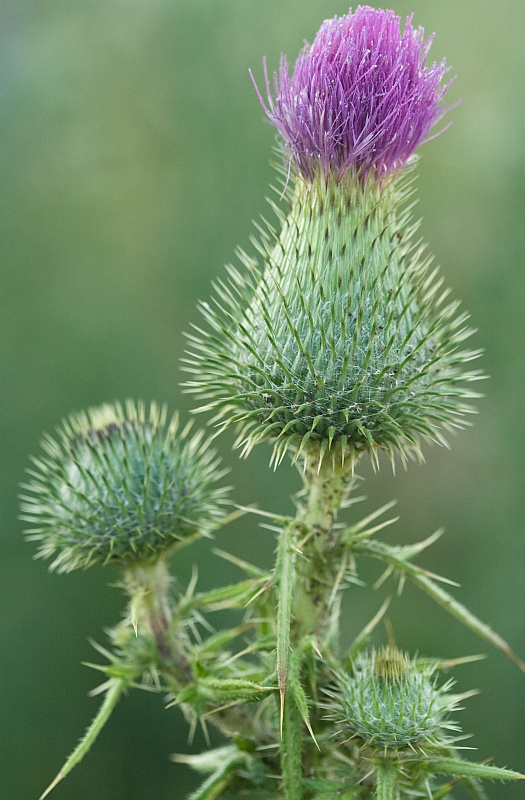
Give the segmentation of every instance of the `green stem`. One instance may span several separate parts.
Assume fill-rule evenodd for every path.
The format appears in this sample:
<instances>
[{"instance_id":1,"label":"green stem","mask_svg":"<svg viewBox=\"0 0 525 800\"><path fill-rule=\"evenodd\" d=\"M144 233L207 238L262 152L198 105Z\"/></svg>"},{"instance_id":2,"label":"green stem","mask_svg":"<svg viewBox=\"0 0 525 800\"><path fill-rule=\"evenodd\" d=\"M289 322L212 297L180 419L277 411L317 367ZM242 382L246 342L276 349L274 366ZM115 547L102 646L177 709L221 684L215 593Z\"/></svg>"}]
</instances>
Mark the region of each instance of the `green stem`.
<instances>
[{"instance_id":1,"label":"green stem","mask_svg":"<svg viewBox=\"0 0 525 800\"><path fill-rule=\"evenodd\" d=\"M353 464L348 459L343 466L330 455L325 458L314 452L308 460L304 477L306 500L295 521L286 525L281 532L274 578L274 582L278 588L278 604L276 628L277 638L277 671L281 702L281 763L285 800L301 800L303 795L302 760L304 724L310 728L307 701L297 673L295 691L286 692L290 652L298 657L303 637L312 635L322 640L328 628L341 564L340 552L345 548L333 529L336 516L346 494Z\"/></svg>"},{"instance_id":2,"label":"green stem","mask_svg":"<svg viewBox=\"0 0 525 800\"><path fill-rule=\"evenodd\" d=\"M285 800L302 800L303 794L302 759L302 731L303 723L301 715L292 693L288 693L284 707L283 728L281 748L281 766Z\"/></svg>"},{"instance_id":3,"label":"green stem","mask_svg":"<svg viewBox=\"0 0 525 800\"><path fill-rule=\"evenodd\" d=\"M299 511L298 518L305 531L305 539L299 544L302 555L298 563L299 584L294 610L299 636L314 635L321 641L329 637L330 620L333 603L336 594L335 590L342 576L341 569L344 557L344 545L334 529L337 513L345 498L353 471L354 462L349 458L343 464L329 453L320 459L318 454L314 452L309 459L304 477L306 500L304 507Z\"/></svg>"},{"instance_id":4,"label":"green stem","mask_svg":"<svg viewBox=\"0 0 525 800\"><path fill-rule=\"evenodd\" d=\"M277 674L280 695L281 713L281 732L283 725L283 716L290 648L290 639L293 585L295 574L296 550L296 526L292 523L283 529L280 536L274 580L278 588L278 596L276 630Z\"/></svg>"},{"instance_id":5,"label":"green stem","mask_svg":"<svg viewBox=\"0 0 525 800\"><path fill-rule=\"evenodd\" d=\"M376 764L376 780L377 778L376 794L377 800L399 800L399 789L396 774L391 764L385 763Z\"/></svg>"},{"instance_id":6,"label":"green stem","mask_svg":"<svg viewBox=\"0 0 525 800\"><path fill-rule=\"evenodd\" d=\"M151 633L154 639L160 656L166 661L170 661L172 657L172 649L167 637L171 616L168 598L169 590L169 575L164 558L153 564L136 565L127 569L125 577L127 588L131 598L130 606L133 625L137 634L142 627L146 627Z\"/></svg>"},{"instance_id":7,"label":"green stem","mask_svg":"<svg viewBox=\"0 0 525 800\"><path fill-rule=\"evenodd\" d=\"M128 568L125 574L126 587L131 599L130 604L132 623L137 634L144 629L150 633L154 641L160 662L159 668L171 678L175 678L177 684L184 685L192 681L192 671L184 651L183 640L174 635L171 626L173 616L169 600L170 576L164 559L159 559L156 563L139 565Z\"/></svg>"}]
</instances>

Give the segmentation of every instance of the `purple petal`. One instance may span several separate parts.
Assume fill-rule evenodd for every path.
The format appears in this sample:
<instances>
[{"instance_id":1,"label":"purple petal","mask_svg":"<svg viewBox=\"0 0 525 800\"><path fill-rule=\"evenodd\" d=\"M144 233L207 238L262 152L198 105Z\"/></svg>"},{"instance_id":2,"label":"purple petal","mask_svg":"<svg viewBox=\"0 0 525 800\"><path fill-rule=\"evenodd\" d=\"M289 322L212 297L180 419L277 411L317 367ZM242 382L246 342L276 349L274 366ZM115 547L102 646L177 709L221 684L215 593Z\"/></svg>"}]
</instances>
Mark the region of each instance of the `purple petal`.
<instances>
[{"instance_id":1,"label":"purple petal","mask_svg":"<svg viewBox=\"0 0 525 800\"><path fill-rule=\"evenodd\" d=\"M363 177L373 174L378 179L402 167L419 144L423 142L447 110L440 104L450 81L442 87L441 82L447 70L445 61L426 68L425 62L433 37L425 40L423 28L412 28L412 17L407 17L404 34L401 30L400 19L393 11L359 6L354 13L328 20L323 23L312 44L306 44L298 57L292 75L286 57L282 56L279 71L273 75L273 95L265 63L266 104L257 86L256 90L265 112L281 134L286 152L299 170L307 179L312 180L321 167L325 175L335 172L339 180L349 169Z\"/></svg>"}]
</instances>

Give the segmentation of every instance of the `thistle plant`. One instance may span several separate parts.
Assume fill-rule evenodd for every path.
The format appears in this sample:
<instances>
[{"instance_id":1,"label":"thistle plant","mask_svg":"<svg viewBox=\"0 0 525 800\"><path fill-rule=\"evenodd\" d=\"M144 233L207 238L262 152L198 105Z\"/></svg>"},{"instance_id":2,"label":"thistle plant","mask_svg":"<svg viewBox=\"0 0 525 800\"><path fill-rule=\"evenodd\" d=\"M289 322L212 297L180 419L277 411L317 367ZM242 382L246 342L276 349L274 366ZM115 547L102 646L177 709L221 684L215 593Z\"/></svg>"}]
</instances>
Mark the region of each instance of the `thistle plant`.
<instances>
[{"instance_id":1,"label":"thistle plant","mask_svg":"<svg viewBox=\"0 0 525 800\"><path fill-rule=\"evenodd\" d=\"M447 433L464 425L480 372L469 367L480 351L466 348L468 316L450 296L412 221L416 148L442 131L448 70L444 62L427 64L432 37L390 12L364 6L323 23L312 44L306 44L292 69L284 56L272 77L264 61L263 90L251 75L263 110L278 131L283 186L279 201L271 202L277 222L260 227L253 256L239 250L241 263L217 283L212 301L201 304L204 320L192 333L185 366L192 376L186 383L220 431L233 425L243 457L261 442L272 442L271 463L281 469L286 456L298 467L304 483L294 518L252 508L227 507L222 470L207 433L190 434L153 405L106 406L73 416L59 428L58 438L46 437L25 490L23 510L42 557L60 572L96 565L117 565L129 600L126 618L111 631L109 647L98 647L105 658L102 707L44 797L86 753L126 688L144 686L169 696L168 707L179 706L192 729L199 722L217 727L226 743L201 755L176 757L206 776L190 800L249 796L261 800L388 800L453 798L459 784L477 800L487 798L481 780L522 780L521 773L464 758L456 715L471 692L452 693L453 680L441 675L470 657L451 659L405 655L393 642L375 649L371 643L389 602L385 602L346 651L341 645L340 601L358 579L361 557L382 562L385 576L413 582L462 623L525 668L508 644L449 594L439 578L413 562L440 534L404 547L388 545L375 535L393 521L385 516L390 504L363 518L339 518L339 511L354 505L356 462L368 456L377 468L384 453L391 462L419 458L425 441L444 443ZM218 535L218 528L239 513L259 515L276 534L276 561L271 572L222 553L245 573L238 583L199 593L194 580L184 589L170 577L179 547L200 536ZM209 622L218 609L237 610L234 626L216 631Z\"/></svg>"}]
</instances>

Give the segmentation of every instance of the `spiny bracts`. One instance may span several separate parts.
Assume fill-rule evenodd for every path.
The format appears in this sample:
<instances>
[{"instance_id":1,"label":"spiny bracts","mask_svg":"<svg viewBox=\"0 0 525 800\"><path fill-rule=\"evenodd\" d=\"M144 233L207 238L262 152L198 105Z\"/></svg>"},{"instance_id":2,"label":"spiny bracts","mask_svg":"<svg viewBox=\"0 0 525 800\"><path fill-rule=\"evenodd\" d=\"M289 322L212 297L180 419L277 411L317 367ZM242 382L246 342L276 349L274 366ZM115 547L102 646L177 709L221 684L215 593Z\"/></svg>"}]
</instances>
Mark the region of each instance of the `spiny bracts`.
<instances>
[{"instance_id":1,"label":"spiny bracts","mask_svg":"<svg viewBox=\"0 0 525 800\"><path fill-rule=\"evenodd\" d=\"M337 674L334 688L327 692L332 699L328 717L338 724L338 739L344 742L357 742L362 746L384 752L418 748L451 746L450 732L459 730L449 717L458 707L458 701L467 695L458 696L450 693L452 682L448 681L439 687L437 683L435 666L426 664L422 666L393 647L386 647L381 650L362 655L355 663L352 675Z\"/></svg>"},{"instance_id":2,"label":"spiny bracts","mask_svg":"<svg viewBox=\"0 0 525 800\"><path fill-rule=\"evenodd\" d=\"M368 450L375 460L379 449L404 456L419 453L420 438L443 442L443 432L461 425L461 415L471 410L464 400L476 396L467 386L479 373L465 370L465 365L480 353L461 349L464 341L471 333L465 313L458 313L458 302L451 302L439 276L415 235L407 202L413 191L409 172L403 180L363 181L348 173L340 180L320 173L312 183L298 177L288 197L289 209L287 216L274 204L281 231L267 227L256 242L260 260L240 252L245 271L229 266L229 281L218 283L213 304L203 303L201 309L208 325L191 336L192 348L188 363L194 379L187 386L208 402L201 408L216 411L216 421L223 426L238 425L240 430L238 442L247 453L260 440L274 440L276 464L290 448L296 456L311 447L351 457Z\"/></svg>"},{"instance_id":3,"label":"spiny bracts","mask_svg":"<svg viewBox=\"0 0 525 800\"><path fill-rule=\"evenodd\" d=\"M62 423L56 439L48 435L42 439L43 456L33 459L32 480L23 487L27 493L22 498L23 519L31 523L28 538L39 542L38 557L54 557L50 567L63 573L97 564L114 563L123 566L151 563L173 550L175 546L209 530L219 519L225 490L217 487L215 482L223 476L216 453L209 447L201 432L189 436L189 426L180 431L177 415L167 422L166 410L152 403L148 412L143 404L136 405L128 401L124 410L120 404L105 405L72 415Z\"/></svg>"}]
</instances>

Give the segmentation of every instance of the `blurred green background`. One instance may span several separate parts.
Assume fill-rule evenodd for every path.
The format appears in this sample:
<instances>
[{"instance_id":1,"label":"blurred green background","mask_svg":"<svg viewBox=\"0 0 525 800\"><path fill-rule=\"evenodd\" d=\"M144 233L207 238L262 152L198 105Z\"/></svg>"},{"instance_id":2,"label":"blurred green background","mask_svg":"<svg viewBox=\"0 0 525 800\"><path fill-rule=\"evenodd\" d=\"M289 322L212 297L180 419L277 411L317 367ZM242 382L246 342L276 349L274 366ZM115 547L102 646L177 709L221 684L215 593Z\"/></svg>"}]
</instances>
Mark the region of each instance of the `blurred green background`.
<instances>
[{"instance_id":1,"label":"blurred green background","mask_svg":"<svg viewBox=\"0 0 525 800\"><path fill-rule=\"evenodd\" d=\"M88 636L104 643L103 628L118 621L123 606L115 572L96 569L67 576L50 575L22 538L16 498L29 453L37 451L41 431L50 430L71 410L118 398L155 398L188 413L193 400L179 390L183 332L199 319L194 303L210 294L210 282L253 231L251 220L267 210L264 198L273 175L269 162L274 141L247 75L250 65L260 77L263 54L274 67L282 50L293 59L305 38L311 40L322 19L348 11L342 0L83 0L4 0L1 6L0 92L1 266L0 370L2 386L0 467L2 576L0 587L0 800L28 800L39 796L94 714L97 701L86 697L99 678L79 662L96 660ZM418 214L424 216L423 232L454 291L472 313L476 345L486 348L482 366L490 375L474 426L452 441L452 451L426 448L427 463L393 477L387 465L377 477L364 465L366 511L397 496L402 519L388 540L413 541L444 525L448 533L425 557L424 564L462 583L455 594L525 655L525 491L524 314L525 284L525 6L522 2L399 0L394 9L437 33L432 55L446 58L458 79L450 91L450 99L466 98L451 114L453 128L421 150ZM88 757L55 792L56 800L163 800L183 798L194 777L168 760L169 753L189 751L186 726L177 710L164 711L161 697L137 692L122 701ZM498 652L489 652L490 660L457 669L458 687L481 689L460 717L479 758L494 757L497 764L525 770L525 676ZM400 646L429 655L456 656L487 651L486 646L409 586L390 614ZM286 463L275 474L268 471L269 449L263 446L243 463L231 451L232 435L219 440L239 500L286 512L299 481ZM220 533L220 545L260 564L271 564L273 536L245 520ZM182 555L176 569L184 585L197 559L202 587L241 577L197 545ZM382 599L357 588L343 615L347 637L354 635ZM489 788L493 800L523 798L522 785Z\"/></svg>"}]
</instances>

